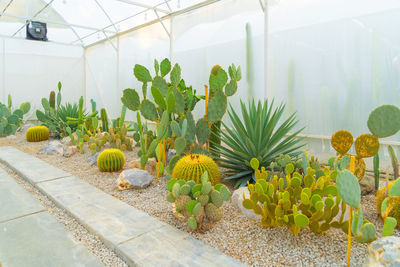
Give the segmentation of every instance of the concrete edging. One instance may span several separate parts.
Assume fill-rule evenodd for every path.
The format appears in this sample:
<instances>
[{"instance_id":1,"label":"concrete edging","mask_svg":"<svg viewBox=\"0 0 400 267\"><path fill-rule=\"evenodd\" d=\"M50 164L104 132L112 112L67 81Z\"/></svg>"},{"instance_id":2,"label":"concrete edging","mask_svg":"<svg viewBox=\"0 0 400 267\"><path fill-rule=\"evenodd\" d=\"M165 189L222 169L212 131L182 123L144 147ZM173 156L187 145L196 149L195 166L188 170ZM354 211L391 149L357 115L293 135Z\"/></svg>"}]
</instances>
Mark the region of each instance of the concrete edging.
<instances>
[{"instance_id":1,"label":"concrete edging","mask_svg":"<svg viewBox=\"0 0 400 267\"><path fill-rule=\"evenodd\" d=\"M243 264L232 258L192 237L187 233L181 231L115 198L80 179L49 164L33 156L27 154L13 147L0 147L0 160L32 184L75 218L91 232L101 238L105 244L119 255L131 266L244 266Z\"/></svg>"}]
</instances>

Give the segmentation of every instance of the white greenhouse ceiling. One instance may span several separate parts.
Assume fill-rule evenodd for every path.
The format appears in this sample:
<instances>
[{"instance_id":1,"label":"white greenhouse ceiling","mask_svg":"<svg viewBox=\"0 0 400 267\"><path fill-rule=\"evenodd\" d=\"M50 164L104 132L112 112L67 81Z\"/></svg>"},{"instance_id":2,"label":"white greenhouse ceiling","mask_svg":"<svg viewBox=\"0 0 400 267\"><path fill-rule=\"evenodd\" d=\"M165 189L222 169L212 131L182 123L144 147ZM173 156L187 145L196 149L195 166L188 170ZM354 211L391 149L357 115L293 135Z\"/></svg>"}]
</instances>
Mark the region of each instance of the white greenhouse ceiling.
<instances>
[{"instance_id":1,"label":"white greenhouse ceiling","mask_svg":"<svg viewBox=\"0 0 400 267\"><path fill-rule=\"evenodd\" d=\"M158 20L167 15L198 4L210 1L194 0L0 0L0 36L20 38L26 38L26 24L30 21L38 21L47 23L47 36L49 41L86 46L91 44L152 21Z\"/></svg>"}]
</instances>

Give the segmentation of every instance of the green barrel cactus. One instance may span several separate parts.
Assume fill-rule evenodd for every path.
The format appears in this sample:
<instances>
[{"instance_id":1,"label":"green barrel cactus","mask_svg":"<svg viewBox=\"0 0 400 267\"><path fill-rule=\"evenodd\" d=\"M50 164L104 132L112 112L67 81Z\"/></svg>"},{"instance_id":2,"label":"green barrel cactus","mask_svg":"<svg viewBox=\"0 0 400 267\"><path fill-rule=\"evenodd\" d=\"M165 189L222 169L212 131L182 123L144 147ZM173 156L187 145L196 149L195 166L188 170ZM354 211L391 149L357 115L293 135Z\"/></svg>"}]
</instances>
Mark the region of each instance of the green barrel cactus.
<instances>
[{"instance_id":1,"label":"green barrel cactus","mask_svg":"<svg viewBox=\"0 0 400 267\"><path fill-rule=\"evenodd\" d=\"M97 165L100 171L105 172L113 172L118 171L122 169L125 163L125 156L123 152L121 150L117 149L107 149L105 150L99 154L97 161Z\"/></svg>"}]
</instances>

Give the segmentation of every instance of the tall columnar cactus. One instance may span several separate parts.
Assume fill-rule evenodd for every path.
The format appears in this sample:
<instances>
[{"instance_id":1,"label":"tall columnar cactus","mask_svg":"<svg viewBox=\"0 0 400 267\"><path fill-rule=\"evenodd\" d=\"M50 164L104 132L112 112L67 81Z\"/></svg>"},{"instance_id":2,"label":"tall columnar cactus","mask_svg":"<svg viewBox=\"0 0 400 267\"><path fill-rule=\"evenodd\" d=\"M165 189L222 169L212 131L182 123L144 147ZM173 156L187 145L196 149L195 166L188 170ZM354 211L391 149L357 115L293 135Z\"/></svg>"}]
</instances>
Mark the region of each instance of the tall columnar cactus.
<instances>
[{"instance_id":1,"label":"tall columnar cactus","mask_svg":"<svg viewBox=\"0 0 400 267\"><path fill-rule=\"evenodd\" d=\"M399 177L399 162L394 151L393 147L390 144L388 147L389 157L390 155L393 171L394 179L400 178Z\"/></svg>"},{"instance_id":2,"label":"tall columnar cactus","mask_svg":"<svg viewBox=\"0 0 400 267\"><path fill-rule=\"evenodd\" d=\"M107 113L104 107L103 109L102 107L101 111L102 131L104 132L108 132L109 127L108 124L108 118Z\"/></svg>"},{"instance_id":3,"label":"tall columnar cactus","mask_svg":"<svg viewBox=\"0 0 400 267\"><path fill-rule=\"evenodd\" d=\"M100 171L105 172L113 172L118 171L122 169L125 163L125 156L123 152L121 150L117 149L107 149L100 153L97 160L97 165Z\"/></svg>"},{"instance_id":4,"label":"tall columnar cactus","mask_svg":"<svg viewBox=\"0 0 400 267\"><path fill-rule=\"evenodd\" d=\"M26 138L28 142L38 142L46 140L48 140L49 134L49 130L47 127L43 126L35 126L29 128L26 133Z\"/></svg>"},{"instance_id":5,"label":"tall columnar cactus","mask_svg":"<svg viewBox=\"0 0 400 267\"><path fill-rule=\"evenodd\" d=\"M379 161L379 154L377 153L373 158L374 175L375 190L378 190L379 188L379 164L380 166Z\"/></svg>"},{"instance_id":6,"label":"tall columnar cactus","mask_svg":"<svg viewBox=\"0 0 400 267\"><path fill-rule=\"evenodd\" d=\"M217 164L209 157L204 155L196 154L191 154L181 158L175 165L174 169L173 167L172 177L176 179L192 180L197 183L201 183L201 176L204 171L207 171L209 175L208 175L212 185L217 185L220 181L220 173Z\"/></svg>"},{"instance_id":7,"label":"tall columnar cactus","mask_svg":"<svg viewBox=\"0 0 400 267\"><path fill-rule=\"evenodd\" d=\"M50 92L49 101L50 107L54 109L56 108L56 95L54 91L52 91Z\"/></svg>"},{"instance_id":8,"label":"tall columnar cactus","mask_svg":"<svg viewBox=\"0 0 400 267\"><path fill-rule=\"evenodd\" d=\"M177 213L184 217L190 229L195 230L201 228L207 221L212 224L222 219L222 212L221 207L224 201L228 201L231 195L229 190L225 185L221 184L212 185L208 178L208 172L206 171L201 176L201 183L197 183L189 178L185 180L181 179L172 179L168 181L167 186L169 192L166 197L168 201L175 204L175 208Z\"/></svg>"}]
</instances>

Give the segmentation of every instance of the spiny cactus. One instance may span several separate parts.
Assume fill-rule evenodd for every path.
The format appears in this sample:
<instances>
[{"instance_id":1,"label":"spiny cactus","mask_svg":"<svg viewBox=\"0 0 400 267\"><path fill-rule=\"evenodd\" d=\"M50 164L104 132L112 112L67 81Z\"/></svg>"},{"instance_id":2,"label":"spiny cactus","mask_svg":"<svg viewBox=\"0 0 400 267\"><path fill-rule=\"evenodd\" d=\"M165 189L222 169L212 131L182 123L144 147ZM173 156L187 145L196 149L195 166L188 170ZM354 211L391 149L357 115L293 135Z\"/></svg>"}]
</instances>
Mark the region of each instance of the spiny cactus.
<instances>
[{"instance_id":1,"label":"spiny cactus","mask_svg":"<svg viewBox=\"0 0 400 267\"><path fill-rule=\"evenodd\" d=\"M190 154L182 158L176 163L172 173L172 177L176 179L191 180L195 181L197 183L201 183L201 176L203 172L207 171L212 185L217 185L220 181L220 173L217 164L209 157L204 155L198 154Z\"/></svg>"},{"instance_id":2,"label":"spiny cactus","mask_svg":"<svg viewBox=\"0 0 400 267\"><path fill-rule=\"evenodd\" d=\"M55 109L56 105L56 98L55 100L56 96L55 91L51 91L50 94L49 99L49 103L51 108Z\"/></svg>"},{"instance_id":3,"label":"spiny cactus","mask_svg":"<svg viewBox=\"0 0 400 267\"><path fill-rule=\"evenodd\" d=\"M47 127L43 126L35 126L29 128L26 133L26 138L28 142L38 142L46 140L48 140L49 134L49 130Z\"/></svg>"},{"instance_id":4,"label":"spiny cactus","mask_svg":"<svg viewBox=\"0 0 400 267\"><path fill-rule=\"evenodd\" d=\"M107 149L100 153L97 160L97 165L100 170L100 171L107 172L111 172L118 171L122 169L125 163L125 156L123 152L121 150L117 149Z\"/></svg>"},{"instance_id":5,"label":"spiny cactus","mask_svg":"<svg viewBox=\"0 0 400 267\"><path fill-rule=\"evenodd\" d=\"M21 105L20 109L15 109L17 110L12 111L12 108L9 104L9 107L1 103L0 104L0 136L6 136L14 134L21 125L22 125L23 121L23 116L29 111L30 107L29 101L25 103L21 104ZM10 104L11 102L11 95L10 97Z\"/></svg>"},{"instance_id":6,"label":"spiny cactus","mask_svg":"<svg viewBox=\"0 0 400 267\"><path fill-rule=\"evenodd\" d=\"M212 186L212 185L208 178L208 172L206 171L201 176L201 183L196 184L193 180L186 181L181 179L172 179L168 181L167 186L169 192L166 197L168 201L175 204L176 212L185 218L190 229L195 230L202 227L206 221L212 224L222 219L222 212L221 207L224 201L228 201L231 195L229 190L225 185L219 184Z\"/></svg>"},{"instance_id":7,"label":"spiny cactus","mask_svg":"<svg viewBox=\"0 0 400 267\"><path fill-rule=\"evenodd\" d=\"M102 131L104 132L108 132L109 127L108 124L108 118L106 110L103 108L102 107L101 111Z\"/></svg>"}]
</instances>

